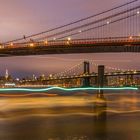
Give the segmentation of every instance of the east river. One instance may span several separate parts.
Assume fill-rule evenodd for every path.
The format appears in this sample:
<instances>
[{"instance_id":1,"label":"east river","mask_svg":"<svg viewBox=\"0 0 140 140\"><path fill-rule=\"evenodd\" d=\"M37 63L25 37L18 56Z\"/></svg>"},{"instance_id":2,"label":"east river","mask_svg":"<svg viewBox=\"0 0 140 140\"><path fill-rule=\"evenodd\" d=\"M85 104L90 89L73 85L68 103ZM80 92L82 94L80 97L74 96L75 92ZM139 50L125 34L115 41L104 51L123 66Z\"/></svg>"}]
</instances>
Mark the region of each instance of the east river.
<instances>
[{"instance_id":1,"label":"east river","mask_svg":"<svg viewBox=\"0 0 140 140\"><path fill-rule=\"evenodd\" d=\"M78 94L71 96L38 96L34 97L29 95L20 97L13 96L9 97L0 97L0 140L140 140L140 94L135 92L126 92L124 93L109 93L105 94L105 102L99 101L96 99L96 95L82 93L82 97L79 92ZM104 104L107 106L100 107L99 104Z\"/></svg>"}]
</instances>

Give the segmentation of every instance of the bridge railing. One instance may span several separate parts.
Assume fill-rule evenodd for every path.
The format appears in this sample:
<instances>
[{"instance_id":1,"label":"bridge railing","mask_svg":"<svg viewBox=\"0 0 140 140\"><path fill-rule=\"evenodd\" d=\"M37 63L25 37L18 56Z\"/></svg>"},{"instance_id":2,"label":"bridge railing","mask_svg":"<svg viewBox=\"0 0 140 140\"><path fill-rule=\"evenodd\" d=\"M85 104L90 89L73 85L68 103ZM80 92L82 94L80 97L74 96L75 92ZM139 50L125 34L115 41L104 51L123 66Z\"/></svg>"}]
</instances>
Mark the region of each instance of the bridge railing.
<instances>
[{"instance_id":1,"label":"bridge railing","mask_svg":"<svg viewBox=\"0 0 140 140\"><path fill-rule=\"evenodd\" d=\"M48 41L32 42L34 41L30 42L15 43L0 45L1 50L2 49L13 48L26 48L30 47L29 48L50 46L64 46L73 45L80 44L78 45L87 44L93 44L97 45L96 44L115 43L127 43L132 42L136 43L140 43L140 36L130 36L128 37L112 37L100 38L96 38L80 39L75 39L59 40L52 40Z\"/></svg>"}]
</instances>

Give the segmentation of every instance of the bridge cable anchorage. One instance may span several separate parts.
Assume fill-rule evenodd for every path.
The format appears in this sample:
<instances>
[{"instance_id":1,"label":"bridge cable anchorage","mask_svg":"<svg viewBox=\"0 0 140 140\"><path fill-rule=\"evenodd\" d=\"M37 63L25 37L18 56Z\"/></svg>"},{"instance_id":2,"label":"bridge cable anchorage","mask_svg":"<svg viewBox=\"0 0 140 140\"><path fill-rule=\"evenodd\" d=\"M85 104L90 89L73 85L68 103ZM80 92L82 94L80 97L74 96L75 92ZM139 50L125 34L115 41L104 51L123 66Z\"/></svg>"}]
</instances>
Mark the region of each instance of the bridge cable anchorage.
<instances>
[{"instance_id":1,"label":"bridge cable anchorage","mask_svg":"<svg viewBox=\"0 0 140 140\"><path fill-rule=\"evenodd\" d=\"M23 38L19 38L17 39L5 42L2 44L7 44L21 41L29 38L29 39L37 36L51 32L56 30L61 29L65 27L66 27L79 23L83 21L86 21L92 18L102 15L115 10L119 9L131 4L138 2L138 0L135 0L128 2L124 4L118 6L110 9L108 10L106 10L97 14L95 14L91 16L78 20L61 26L59 26L55 28L50 29L36 34L34 34L27 36L24 35Z\"/></svg>"}]
</instances>

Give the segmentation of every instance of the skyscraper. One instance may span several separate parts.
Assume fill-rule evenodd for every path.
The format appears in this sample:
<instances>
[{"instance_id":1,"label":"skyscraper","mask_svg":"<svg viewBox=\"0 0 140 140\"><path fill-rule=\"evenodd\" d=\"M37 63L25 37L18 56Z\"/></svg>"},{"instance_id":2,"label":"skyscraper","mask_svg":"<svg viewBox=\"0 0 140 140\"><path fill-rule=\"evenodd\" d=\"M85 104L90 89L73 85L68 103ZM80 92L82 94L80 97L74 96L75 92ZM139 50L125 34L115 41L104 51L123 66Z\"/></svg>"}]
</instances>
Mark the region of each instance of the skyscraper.
<instances>
[{"instance_id":1,"label":"skyscraper","mask_svg":"<svg viewBox=\"0 0 140 140\"><path fill-rule=\"evenodd\" d=\"M8 69L6 69L5 76L6 81L7 80L9 76Z\"/></svg>"}]
</instances>

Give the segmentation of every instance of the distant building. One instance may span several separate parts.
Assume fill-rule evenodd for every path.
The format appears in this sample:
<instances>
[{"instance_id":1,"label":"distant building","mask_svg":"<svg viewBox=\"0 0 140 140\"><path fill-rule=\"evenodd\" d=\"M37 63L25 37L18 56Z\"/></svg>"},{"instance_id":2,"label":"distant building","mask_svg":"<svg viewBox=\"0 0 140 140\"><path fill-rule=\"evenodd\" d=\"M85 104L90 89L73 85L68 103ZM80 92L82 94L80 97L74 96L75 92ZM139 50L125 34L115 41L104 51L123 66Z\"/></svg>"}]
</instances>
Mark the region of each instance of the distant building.
<instances>
[{"instance_id":1,"label":"distant building","mask_svg":"<svg viewBox=\"0 0 140 140\"><path fill-rule=\"evenodd\" d=\"M9 75L8 70L7 68L5 74L5 79L8 80Z\"/></svg>"}]
</instances>

